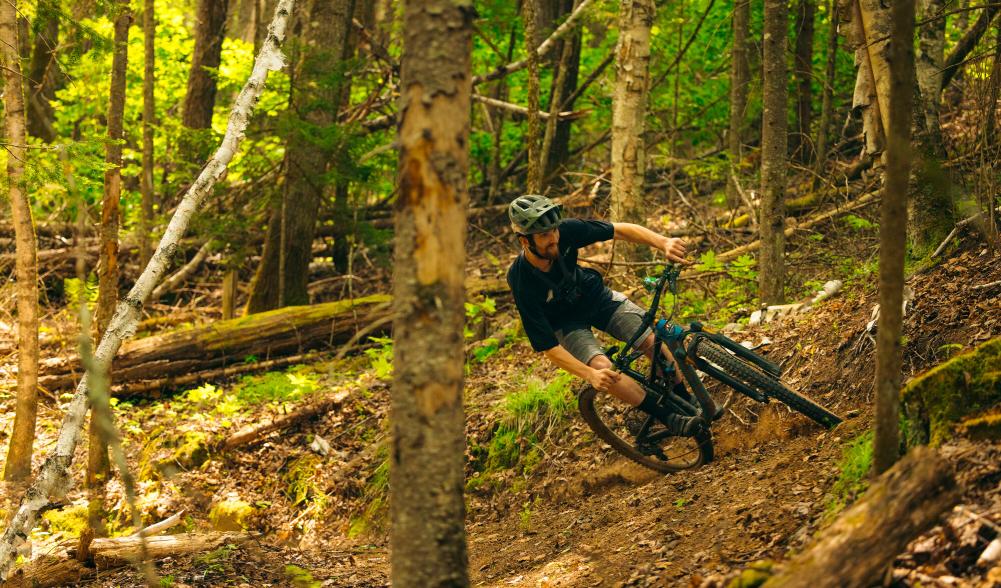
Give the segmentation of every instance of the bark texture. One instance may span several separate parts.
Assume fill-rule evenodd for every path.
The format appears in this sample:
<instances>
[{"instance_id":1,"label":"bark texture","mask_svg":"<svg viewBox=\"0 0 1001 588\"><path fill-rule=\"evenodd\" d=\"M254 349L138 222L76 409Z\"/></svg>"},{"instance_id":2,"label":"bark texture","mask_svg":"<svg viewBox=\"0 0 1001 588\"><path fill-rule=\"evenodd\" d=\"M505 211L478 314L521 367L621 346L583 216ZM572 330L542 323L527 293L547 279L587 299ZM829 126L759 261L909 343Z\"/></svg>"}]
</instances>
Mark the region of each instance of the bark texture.
<instances>
[{"instance_id":1,"label":"bark texture","mask_svg":"<svg viewBox=\"0 0 1001 588\"><path fill-rule=\"evenodd\" d=\"M765 0L764 7L762 147L761 186L762 201L760 214L761 250L759 256L759 296L762 302L769 304L780 304L784 302L784 218L787 163L787 104L788 100L786 54L788 19L788 3L784 0Z\"/></svg>"},{"instance_id":2,"label":"bark texture","mask_svg":"<svg viewBox=\"0 0 1001 588\"><path fill-rule=\"evenodd\" d=\"M939 116L943 73L945 34L945 19L942 15L946 7L945 0L919 0L922 20L929 21L918 30L918 51L914 67L919 93L915 125L916 133L914 143L916 148L911 195L907 206L910 225L909 238L919 254L938 245L955 225L957 220L953 198L953 183L948 172L941 164L947 157Z\"/></svg>"},{"instance_id":3,"label":"bark texture","mask_svg":"<svg viewBox=\"0 0 1001 588\"><path fill-rule=\"evenodd\" d=\"M750 0L735 0L732 18L732 38L730 81L730 100L728 144L732 178L728 179L727 190L727 200L731 208L739 207L741 203L737 181L741 173L743 131L745 122L750 80L750 65L748 57L748 42L750 26Z\"/></svg>"},{"instance_id":4,"label":"bark texture","mask_svg":"<svg viewBox=\"0 0 1001 588\"><path fill-rule=\"evenodd\" d=\"M216 98L217 82L213 71L219 67L224 36L228 3L224 0L198 0L196 20L195 45L190 68L183 110L182 125L192 129L204 129L211 128L212 117Z\"/></svg>"},{"instance_id":5,"label":"bark texture","mask_svg":"<svg viewBox=\"0 0 1001 588\"><path fill-rule=\"evenodd\" d=\"M877 333L875 382L876 410L873 461L874 472L878 474L888 470L899 457L898 427L902 356L902 308L907 216L907 199L911 159L911 112L914 83L914 37L915 9L914 2L894 2L892 8L891 75L888 136L880 225L879 293L880 299L880 313Z\"/></svg>"},{"instance_id":6,"label":"bark texture","mask_svg":"<svg viewBox=\"0 0 1001 588\"><path fill-rule=\"evenodd\" d=\"M828 8L829 22L824 83L822 91L822 102L820 119L818 125L814 169L815 173L814 190L819 185L827 156L830 129L834 114L833 91L836 80L836 64L838 44L837 26L839 21L839 6L836 0L829 0Z\"/></svg>"},{"instance_id":7,"label":"bark texture","mask_svg":"<svg viewBox=\"0 0 1001 588\"><path fill-rule=\"evenodd\" d=\"M796 160L807 164L814 154L811 143L812 109L812 88L813 74L812 67L816 4L815 0L799 0L797 7L796 26L796 38L794 62L794 73L796 81L795 130L792 136L791 153Z\"/></svg>"},{"instance_id":8,"label":"bark texture","mask_svg":"<svg viewBox=\"0 0 1001 588\"><path fill-rule=\"evenodd\" d=\"M558 41L554 53L561 56L556 69L551 95L560 95L562 100L557 111L573 110L578 83L581 52L581 30L575 27L566 37ZM551 146L548 152L548 164L543 171L545 178L550 178L561 170L568 162L570 155L570 140L573 121L561 119L557 122ZM571 15L576 0L558 0L560 17ZM555 79L561 79L563 83L557 83Z\"/></svg>"},{"instance_id":9,"label":"bark texture","mask_svg":"<svg viewBox=\"0 0 1001 588\"><path fill-rule=\"evenodd\" d=\"M855 505L843 512L831 526L824 530L816 542L786 565L785 569L765 583L763 588L861 588L872 586L910 541L932 526L958 501L959 495L950 465L933 450L920 445L897 465L875 481Z\"/></svg>"},{"instance_id":10,"label":"bark texture","mask_svg":"<svg viewBox=\"0 0 1001 588\"><path fill-rule=\"evenodd\" d=\"M340 72L347 49L351 18L354 11L354 0L311 0L302 13L300 55L295 67L290 107L296 119L286 143L284 184L281 201L274 202L262 259L252 284L247 313L259 312L289 305L309 304L308 281L316 223L324 194L330 184L327 174L342 143L334 132L339 107L342 101L343 79Z\"/></svg>"},{"instance_id":11,"label":"bark texture","mask_svg":"<svg viewBox=\"0 0 1001 588\"><path fill-rule=\"evenodd\" d=\"M464 463L463 368L464 278L471 81L472 20L475 15L472 0L427 0L404 3L404 45L401 68L400 126L398 132L400 182L396 210L394 297L394 379L391 396L392 453L390 465L391 583L397 587L468 586L468 559L464 526L463 477Z\"/></svg>"},{"instance_id":12,"label":"bark texture","mask_svg":"<svg viewBox=\"0 0 1001 588\"><path fill-rule=\"evenodd\" d=\"M3 70L4 88L3 96L5 148L7 152L7 190L10 201L15 235L16 258L15 269L18 322L18 370L16 403L14 425L4 469L4 479L8 481L22 481L30 476L37 407L37 381L39 353L38 332L38 292L37 243L30 204L25 188L25 175L26 141L24 95L22 91L20 60L16 49L18 45L17 8L16 0L0 1L0 66Z\"/></svg>"},{"instance_id":13,"label":"bark texture","mask_svg":"<svg viewBox=\"0 0 1001 588\"><path fill-rule=\"evenodd\" d=\"M643 190L646 150L643 137L649 86L650 32L654 20L656 7L652 0L620 0L619 37L616 49L616 78L613 91L613 107L611 159L612 166L611 219L617 222L636 222L641 220L644 209Z\"/></svg>"},{"instance_id":14,"label":"bark texture","mask_svg":"<svg viewBox=\"0 0 1001 588\"><path fill-rule=\"evenodd\" d=\"M155 96L154 98L155 78L155 0L145 0L143 21L144 41L143 113L141 190L142 196L139 234L140 244L140 265L147 264L152 253L150 235L153 222L153 212L155 201L153 182L154 164L153 158L154 152Z\"/></svg>"},{"instance_id":15,"label":"bark texture","mask_svg":"<svg viewBox=\"0 0 1001 588\"><path fill-rule=\"evenodd\" d=\"M26 112L28 134L49 143L57 139L53 126L54 112L50 102L55 96L59 69L55 57L59 34L59 7L55 2L43 0L37 3L35 21L32 27L35 33L27 81L28 86Z\"/></svg>"},{"instance_id":16,"label":"bark texture","mask_svg":"<svg viewBox=\"0 0 1001 588\"><path fill-rule=\"evenodd\" d=\"M163 388L169 388L172 381L193 373L242 364L250 354L262 361L302 353L308 350L339 345L350 339L357 330L385 316L386 295L367 297L308 306L290 307L227 321L217 321L205 326L183 329L137 340L124 344L112 363L122 395L138 388L148 389L144 382L160 381ZM79 376L75 371L77 367L70 357L64 360L48 362L41 380L42 385L55 390L61 390L72 386Z\"/></svg>"},{"instance_id":17,"label":"bark texture","mask_svg":"<svg viewBox=\"0 0 1001 588\"><path fill-rule=\"evenodd\" d=\"M261 53L256 59L251 76L238 97L231 113L228 126L220 146L181 200L153 257L125 299L120 303L95 353L98 371L107 369L123 340L133 336L145 301L169 267L178 244L192 217L209 195L213 187L225 172L239 145L254 107L261 93L269 71L279 69L285 65L280 49L285 37L286 22L293 5L293 0L280 0ZM81 380L69 404L54 448L10 519L0 539L0 581L6 580L20 543L28 535L40 510L67 491L70 481L69 470L88 407L89 377L85 375Z\"/></svg>"},{"instance_id":18,"label":"bark texture","mask_svg":"<svg viewBox=\"0 0 1001 588\"><path fill-rule=\"evenodd\" d=\"M101 250L98 272L99 290L96 322L98 337L102 337L114 313L118 296L119 270L118 266L120 207L122 180L121 174L123 125L124 115L128 50L128 34L132 19L128 0L120 0L115 5L114 46L108 108L108 142L106 146L106 162L109 168L105 171L100 226ZM103 505L104 488L110 473L110 464L107 445L100 433L95 419L91 419L89 430L88 457L85 484L89 491L89 526L97 536L105 535ZM110 372L105 372L109 379L113 377Z\"/></svg>"},{"instance_id":19,"label":"bark texture","mask_svg":"<svg viewBox=\"0 0 1001 588\"><path fill-rule=\"evenodd\" d=\"M879 61L882 54L880 50L885 48L889 34L888 27L882 30L883 40L870 45L862 12L862 0L847 0L839 5L839 16L847 27L847 39L849 49L853 50L857 71L852 106L853 110L862 120L863 132L865 139L865 153L874 158L885 149L885 126L882 112L887 106L877 91L876 75L873 66L873 59ZM881 14L877 20L887 20L888 16Z\"/></svg>"},{"instance_id":20,"label":"bark texture","mask_svg":"<svg viewBox=\"0 0 1001 588\"><path fill-rule=\"evenodd\" d=\"M522 8L525 33L525 40L527 55L526 59L528 72L527 91L527 127L525 139L527 147L527 192L534 194L539 194L543 191L540 151L541 147L540 142L542 132L541 119L539 115L540 97L539 67L540 57L533 49L538 43L538 22L539 0L524 0Z\"/></svg>"}]
</instances>

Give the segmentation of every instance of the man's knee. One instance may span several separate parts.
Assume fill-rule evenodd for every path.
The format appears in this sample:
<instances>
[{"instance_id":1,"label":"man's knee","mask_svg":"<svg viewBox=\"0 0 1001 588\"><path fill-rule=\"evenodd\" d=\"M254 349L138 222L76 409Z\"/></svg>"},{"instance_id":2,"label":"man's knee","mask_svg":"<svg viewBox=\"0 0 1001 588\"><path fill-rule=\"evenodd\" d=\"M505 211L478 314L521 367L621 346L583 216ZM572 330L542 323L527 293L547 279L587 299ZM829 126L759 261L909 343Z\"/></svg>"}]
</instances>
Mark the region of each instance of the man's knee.
<instances>
[{"instance_id":1,"label":"man's knee","mask_svg":"<svg viewBox=\"0 0 1001 588\"><path fill-rule=\"evenodd\" d=\"M598 370L611 368L612 364L606 355L602 354L598 354L593 357L588 363L589 366L593 368Z\"/></svg>"}]
</instances>

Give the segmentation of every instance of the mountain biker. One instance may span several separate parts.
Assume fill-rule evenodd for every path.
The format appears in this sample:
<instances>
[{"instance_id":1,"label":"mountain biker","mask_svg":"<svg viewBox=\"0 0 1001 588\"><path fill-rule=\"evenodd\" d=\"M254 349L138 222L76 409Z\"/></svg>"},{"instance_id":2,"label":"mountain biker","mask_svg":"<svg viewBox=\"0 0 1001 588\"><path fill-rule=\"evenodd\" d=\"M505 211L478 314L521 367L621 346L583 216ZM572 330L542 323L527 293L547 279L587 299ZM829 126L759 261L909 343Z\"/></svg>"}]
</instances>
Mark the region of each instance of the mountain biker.
<instances>
[{"instance_id":1,"label":"mountain biker","mask_svg":"<svg viewBox=\"0 0 1001 588\"><path fill-rule=\"evenodd\" d=\"M668 238L637 224L563 218L562 208L547 197L536 195L523 195L512 201L508 209L509 220L523 250L508 269L507 280L532 348L557 366L585 380L600 392L606 392L654 417L675 435L692 436L705 427L705 419L677 414L658 404L656 394L648 394L638 382L616 371L592 332L593 326L624 342L640 327L644 311L621 293L608 289L598 271L577 266L578 249L594 243L614 239L647 245L664 252L670 261L684 262L685 244L682 239ZM655 339L649 328L639 339L635 347L651 356ZM684 384L677 380L674 392L687 397Z\"/></svg>"}]
</instances>

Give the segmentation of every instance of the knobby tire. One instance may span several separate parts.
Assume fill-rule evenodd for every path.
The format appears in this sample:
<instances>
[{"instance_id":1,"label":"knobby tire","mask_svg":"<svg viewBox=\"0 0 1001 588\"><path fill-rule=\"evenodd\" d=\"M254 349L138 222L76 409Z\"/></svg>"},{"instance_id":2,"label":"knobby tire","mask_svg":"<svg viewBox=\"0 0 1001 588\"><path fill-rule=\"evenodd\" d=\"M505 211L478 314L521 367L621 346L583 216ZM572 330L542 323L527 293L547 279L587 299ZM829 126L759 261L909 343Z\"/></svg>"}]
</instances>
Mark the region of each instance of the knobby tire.
<instances>
[{"instance_id":1,"label":"knobby tire","mask_svg":"<svg viewBox=\"0 0 1001 588\"><path fill-rule=\"evenodd\" d=\"M707 339L703 339L698 342L696 349L697 356L715 365L725 372L768 396L776 399L828 429L832 428L842 422L841 418L808 398L787 388L778 380L738 358L715 343Z\"/></svg>"},{"instance_id":2,"label":"knobby tire","mask_svg":"<svg viewBox=\"0 0 1001 588\"><path fill-rule=\"evenodd\" d=\"M646 455L640 452L629 439L624 439L610 429L595 409L594 399L599 393L593 386L585 385L578 394L578 407L583 419L598 437L610 445L613 449L636 463L662 473L669 473L691 469L712 461L714 453L711 432L708 427L694 437L697 447L698 455L689 462L676 462L665 461L651 455Z\"/></svg>"}]
</instances>

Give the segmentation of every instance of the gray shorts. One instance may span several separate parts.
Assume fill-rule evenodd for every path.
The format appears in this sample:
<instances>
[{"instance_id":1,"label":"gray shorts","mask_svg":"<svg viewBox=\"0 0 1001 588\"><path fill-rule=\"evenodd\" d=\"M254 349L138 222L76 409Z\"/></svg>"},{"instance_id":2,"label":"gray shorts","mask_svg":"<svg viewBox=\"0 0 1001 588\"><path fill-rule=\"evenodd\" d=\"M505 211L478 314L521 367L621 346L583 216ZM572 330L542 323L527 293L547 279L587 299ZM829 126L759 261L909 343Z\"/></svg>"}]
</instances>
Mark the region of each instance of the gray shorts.
<instances>
[{"instance_id":1,"label":"gray shorts","mask_svg":"<svg viewBox=\"0 0 1001 588\"><path fill-rule=\"evenodd\" d=\"M595 336L589 323L582 322L568 324L554 332L561 346L583 363L588 364L595 356L604 354L604 349ZM622 302L612 314L604 328L600 329L620 341L625 342L632 337L642 324L642 319L645 311L620 293L613 290L612 295L613 300ZM634 346L641 344L652 332L648 327L637 340Z\"/></svg>"}]
</instances>

